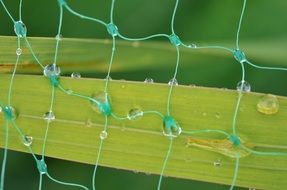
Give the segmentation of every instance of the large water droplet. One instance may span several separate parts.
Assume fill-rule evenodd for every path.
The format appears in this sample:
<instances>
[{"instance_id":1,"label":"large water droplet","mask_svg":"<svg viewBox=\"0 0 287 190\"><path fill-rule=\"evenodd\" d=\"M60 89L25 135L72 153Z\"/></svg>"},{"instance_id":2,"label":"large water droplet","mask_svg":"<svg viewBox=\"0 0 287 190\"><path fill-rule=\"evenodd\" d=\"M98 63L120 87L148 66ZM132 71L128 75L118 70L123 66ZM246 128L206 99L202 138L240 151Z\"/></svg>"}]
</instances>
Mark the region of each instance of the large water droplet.
<instances>
[{"instance_id":1,"label":"large water droplet","mask_svg":"<svg viewBox=\"0 0 287 190\"><path fill-rule=\"evenodd\" d=\"M178 82L176 78L172 78L168 83L168 85L172 86L171 85L177 86L178 84Z\"/></svg>"},{"instance_id":2,"label":"large water droplet","mask_svg":"<svg viewBox=\"0 0 287 190\"><path fill-rule=\"evenodd\" d=\"M141 111L141 110L137 108L132 108L134 109L131 109L127 115L127 118L130 120L134 120L139 118L143 116L143 111Z\"/></svg>"},{"instance_id":3,"label":"large water droplet","mask_svg":"<svg viewBox=\"0 0 287 190\"><path fill-rule=\"evenodd\" d=\"M238 91L249 92L251 91L251 86L248 82L243 80L243 81L238 82L237 85L237 89Z\"/></svg>"},{"instance_id":4,"label":"large water droplet","mask_svg":"<svg viewBox=\"0 0 287 190\"><path fill-rule=\"evenodd\" d=\"M71 75L71 79L72 78L78 79L81 78L81 74L77 72L73 72Z\"/></svg>"},{"instance_id":5,"label":"large water droplet","mask_svg":"<svg viewBox=\"0 0 287 190\"><path fill-rule=\"evenodd\" d=\"M57 77L59 76L61 71L59 67L55 64L50 64L46 66L45 65L44 71L44 75L49 78L53 77Z\"/></svg>"},{"instance_id":6,"label":"large water droplet","mask_svg":"<svg viewBox=\"0 0 287 190\"><path fill-rule=\"evenodd\" d=\"M165 116L163 120L163 134L166 136L172 137L176 137L180 135L182 131L180 127L176 121L170 116Z\"/></svg>"},{"instance_id":7,"label":"large water droplet","mask_svg":"<svg viewBox=\"0 0 287 190\"><path fill-rule=\"evenodd\" d=\"M274 95L269 94L265 95L261 98L259 100L257 104L257 110L261 113L268 115L276 114L278 112L279 108L279 102L276 96Z\"/></svg>"},{"instance_id":8,"label":"large water droplet","mask_svg":"<svg viewBox=\"0 0 287 190\"><path fill-rule=\"evenodd\" d=\"M23 138L23 144L28 147L32 145L33 139L33 138L34 137L30 136L25 135Z\"/></svg>"},{"instance_id":9,"label":"large water droplet","mask_svg":"<svg viewBox=\"0 0 287 190\"><path fill-rule=\"evenodd\" d=\"M144 81L144 83L154 83L153 79L151 78L146 78Z\"/></svg>"},{"instance_id":10,"label":"large water droplet","mask_svg":"<svg viewBox=\"0 0 287 190\"><path fill-rule=\"evenodd\" d=\"M105 140L107 138L108 134L106 131L101 131L100 135L100 139L103 140Z\"/></svg>"},{"instance_id":11,"label":"large water droplet","mask_svg":"<svg viewBox=\"0 0 287 190\"><path fill-rule=\"evenodd\" d=\"M49 111L45 113L43 117L45 121L46 120L48 122L53 122L51 121L55 120L55 116L53 112L51 111Z\"/></svg>"}]
</instances>

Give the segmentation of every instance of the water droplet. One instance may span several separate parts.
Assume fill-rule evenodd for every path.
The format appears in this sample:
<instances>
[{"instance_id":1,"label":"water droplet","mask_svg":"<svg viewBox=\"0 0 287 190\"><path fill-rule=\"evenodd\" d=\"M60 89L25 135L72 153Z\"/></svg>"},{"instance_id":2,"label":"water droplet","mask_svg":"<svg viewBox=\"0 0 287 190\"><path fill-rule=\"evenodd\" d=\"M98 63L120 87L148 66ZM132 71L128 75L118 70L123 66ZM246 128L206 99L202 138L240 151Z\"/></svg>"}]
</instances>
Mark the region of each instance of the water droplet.
<instances>
[{"instance_id":1,"label":"water droplet","mask_svg":"<svg viewBox=\"0 0 287 190\"><path fill-rule=\"evenodd\" d=\"M221 113L217 112L216 111L215 116L217 119L220 119L220 114Z\"/></svg>"},{"instance_id":2,"label":"water droplet","mask_svg":"<svg viewBox=\"0 0 287 190\"><path fill-rule=\"evenodd\" d=\"M138 174L140 172L137 170L133 170L133 173Z\"/></svg>"},{"instance_id":3,"label":"water droplet","mask_svg":"<svg viewBox=\"0 0 287 190\"><path fill-rule=\"evenodd\" d=\"M85 126L88 127L92 127L93 123L92 123L91 119L87 119L85 123Z\"/></svg>"},{"instance_id":4,"label":"water droplet","mask_svg":"<svg viewBox=\"0 0 287 190\"><path fill-rule=\"evenodd\" d=\"M144 81L144 83L154 83L153 79L151 78L146 78Z\"/></svg>"},{"instance_id":5,"label":"water droplet","mask_svg":"<svg viewBox=\"0 0 287 190\"><path fill-rule=\"evenodd\" d=\"M170 116L165 116L163 120L163 134L166 136L172 137L176 137L180 135L182 131L180 127L176 121Z\"/></svg>"},{"instance_id":6,"label":"water droplet","mask_svg":"<svg viewBox=\"0 0 287 190\"><path fill-rule=\"evenodd\" d=\"M72 89L67 89L66 92L67 94L72 95L74 93Z\"/></svg>"},{"instance_id":7,"label":"water droplet","mask_svg":"<svg viewBox=\"0 0 287 190\"><path fill-rule=\"evenodd\" d=\"M257 104L257 110L261 113L268 115L276 114L278 112L279 108L279 102L276 96L275 95L267 94L260 98Z\"/></svg>"},{"instance_id":8,"label":"water droplet","mask_svg":"<svg viewBox=\"0 0 287 190\"><path fill-rule=\"evenodd\" d=\"M62 34L57 34L55 37L56 40L61 41L63 38Z\"/></svg>"},{"instance_id":9,"label":"water droplet","mask_svg":"<svg viewBox=\"0 0 287 190\"><path fill-rule=\"evenodd\" d=\"M237 85L237 89L238 91L249 92L251 91L251 87L249 83L248 82L243 80L243 81L238 82Z\"/></svg>"},{"instance_id":10,"label":"water droplet","mask_svg":"<svg viewBox=\"0 0 287 190\"><path fill-rule=\"evenodd\" d=\"M17 48L16 51L16 55L20 56L22 53L22 49L21 48Z\"/></svg>"},{"instance_id":11,"label":"water droplet","mask_svg":"<svg viewBox=\"0 0 287 190\"><path fill-rule=\"evenodd\" d=\"M98 113L105 114L103 115L109 116L111 114L112 110L111 111L110 101L107 93L102 91L98 92L97 92L91 95L92 99L91 102L93 111L94 110Z\"/></svg>"},{"instance_id":12,"label":"water droplet","mask_svg":"<svg viewBox=\"0 0 287 190\"><path fill-rule=\"evenodd\" d=\"M249 188L249 190L256 190L256 188Z\"/></svg>"},{"instance_id":13,"label":"water droplet","mask_svg":"<svg viewBox=\"0 0 287 190\"><path fill-rule=\"evenodd\" d=\"M194 84L190 84L189 86L194 88L195 87L197 86Z\"/></svg>"},{"instance_id":14,"label":"water droplet","mask_svg":"<svg viewBox=\"0 0 287 190\"><path fill-rule=\"evenodd\" d=\"M111 81L113 79L109 76L107 76L106 75L105 80Z\"/></svg>"},{"instance_id":15,"label":"water droplet","mask_svg":"<svg viewBox=\"0 0 287 190\"><path fill-rule=\"evenodd\" d=\"M176 78L171 79L168 83L168 85L169 85L172 86L170 85L178 86L178 82Z\"/></svg>"},{"instance_id":16,"label":"water droplet","mask_svg":"<svg viewBox=\"0 0 287 190\"><path fill-rule=\"evenodd\" d=\"M47 78L53 77L57 77L59 76L61 71L59 67L55 64L50 64L46 66L45 65L44 72L44 76L49 77Z\"/></svg>"},{"instance_id":17,"label":"water droplet","mask_svg":"<svg viewBox=\"0 0 287 190\"><path fill-rule=\"evenodd\" d=\"M81 74L77 72L73 72L71 75L71 78L77 79L81 78Z\"/></svg>"},{"instance_id":18,"label":"water droplet","mask_svg":"<svg viewBox=\"0 0 287 190\"><path fill-rule=\"evenodd\" d=\"M14 24L14 30L17 36L23 38L21 37L26 37L27 31L27 29L24 23L20 20L21 21L16 21Z\"/></svg>"},{"instance_id":19,"label":"water droplet","mask_svg":"<svg viewBox=\"0 0 287 190\"><path fill-rule=\"evenodd\" d=\"M191 44L187 46L190 48L197 48L197 45L195 44Z\"/></svg>"},{"instance_id":20,"label":"water droplet","mask_svg":"<svg viewBox=\"0 0 287 190\"><path fill-rule=\"evenodd\" d=\"M139 47L140 43L137 41L133 42L132 43L132 47L136 47L134 48Z\"/></svg>"},{"instance_id":21,"label":"water droplet","mask_svg":"<svg viewBox=\"0 0 287 190\"><path fill-rule=\"evenodd\" d=\"M143 116L143 111L141 111L141 110L137 108L132 108L134 109L131 109L127 115L127 118L130 120L134 120L139 118Z\"/></svg>"},{"instance_id":22,"label":"water droplet","mask_svg":"<svg viewBox=\"0 0 287 190\"><path fill-rule=\"evenodd\" d=\"M23 138L23 144L28 147L32 145L33 139L33 138L34 137L30 136L25 135Z\"/></svg>"},{"instance_id":23,"label":"water droplet","mask_svg":"<svg viewBox=\"0 0 287 190\"><path fill-rule=\"evenodd\" d=\"M14 120L18 117L18 113L15 108L14 108L11 106L6 106L1 109L4 114L5 119L10 120Z\"/></svg>"},{"instance_id":24,"label":"water droplet","mask_svg":"<svg viewBox=\"0 0 287 190\"><path fill-rule=\"evenodd\" d=\"M213 165L216 167L220 167L222 164L221 165L221 161L222 160L218 159L214 161Z\"/></svg>"},{"instance_id":25,"label":"water droplet","mask_svg":"<svg viewBox=\"0 0 287 190\"><path fill-rule=\"evenodd\" d=\"M106 131L101 131L100 135L100 139L103 140L105 140L107 138L108 134Z\"/></svg>"},{"instance_id":26,"label":"water droplet","mask_svg":"<svg viewBox=\"0 0 287 190\"><path fill-rule=\"evenodd\" d=\"M55 120L55 116L53 112L51 111L49 111L45 113L43 117L45 121L46 120L48 122L53 122L51 121Z\"/></svg>"}]
</instances>

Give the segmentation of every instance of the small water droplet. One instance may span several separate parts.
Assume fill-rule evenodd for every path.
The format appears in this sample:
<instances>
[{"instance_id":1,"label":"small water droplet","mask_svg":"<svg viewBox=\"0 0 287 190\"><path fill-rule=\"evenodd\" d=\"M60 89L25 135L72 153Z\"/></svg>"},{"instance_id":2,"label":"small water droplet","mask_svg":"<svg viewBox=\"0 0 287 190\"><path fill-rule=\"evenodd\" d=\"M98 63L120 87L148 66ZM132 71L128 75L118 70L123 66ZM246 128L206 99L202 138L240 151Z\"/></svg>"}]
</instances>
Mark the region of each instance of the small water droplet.
<instances>
[{"instance_id":1,"label":"small water droplet","mask_svg":"<svg viewBox=\"0 0 287 190\"><path fill-rule=\"evenodd\" d=\"M217 112L216 111L215 116L217 119L220 119L220 114L221 113Z\"/></svg>"},{"instance_id":2,"label":"small water droplet","mask_svg":"<svg viewBox=\"0 0 287 190\"><path fill-rule=\"evenodd\" d=\"M165 136L172 137L176 137L180 135L182 131L180 127L176 121L170 116L165 116L163 120L163 133Z\"/></svg>"},{"instance_id":3,"label":"small water droplet","mask_svg":"<svg viewBox=\"0 0 287 190\"><path fill-rule=\"evenodd\" d=\"M23 138L23 144L28 147L32 145L33 139L33 138L34 137L30 136L25 135Z\"/></svg>"},{"instance_id":4,"label":"small water droplet","mask_svg":"<svg viewBox=\"0 0 287 190\"><path fill-rule=\"evenodd\" d=\"M197 48L197 45L195 44L191 44L187 46L190 48Z\"/></svg>"},{"instance_id":5,"label":"small water droplet","mask_svg":"<svg viewBox=\"0 0 287 190\"><path fill-rule=\"evenodd\" d=\"M139 47L140 43L137 41L133 42L132 43L132 47L136 47L134 48Z\"/></svg>"},{"instance_id":6,"label":"small water droplet","mask_svg":"<svg viewBox=\"0 0 287 190\"><path fill-rule=\"evenodd\" d=\"M46 120L48 122L53 122L51 121L55 120L55 116L53 112L51 111L49 111L45 113L43 117L45 121Z\"/></svg>"},{"instance_id":7,"label":"small water droplet","mask_svg":"<svg viewBox=\"0 0 287 190\"><path fill-rule=\"evenodd\" d=\"M257 104L257 110L261 113L268 115L276 114L278 112L279 108L279 102L276 96L275 95L267 94L260 98Z\"/></svg>"},{"instance_id":8,"label":"small water droplet","mask_svg":"<svg viewBox=\"0 0 287 190\"><path fill-rule=\"evenodd\" d=\"M249 188L249 190L256 190L256 188Z\"/></svg>"},{"instance_id":9,"label":"small water droplet","mask_svg":"<svg viewBox=\"0 0 287 190\"><path fill-rule=\"evenodd\" d=\"M146 78L144 81L144 83L154 83L153 79L151 78Z\"/></svg>"},{"instance_id":10,"label":"small water droplet","mask_svg":"<svg viewBox=\"0 0 287 190\"><path fill-rule=\"evenodd\" d=\"M50 64L46 66L45 65L44 72L44 76L49 77L49 78L52 77L57 77L59 76L61 71L59 67L55 64Z\"/></svg>"},{"instance_id":11,"label":"small water droplet","mask_svg":"<svg viewBox=\"0 0 287 190\"><path fill-rule=\"evenodd\" d=\"M105 80L111 81L113 79L109 76L107 76L106 75Z\"/></svg>"},{"instance_id":12,"label":"small water droplet","mask_svg":"<svg viewBox=\"0 0 287 190\"><path fill-rule=\"evenodd\" d=\"M81 78L81 74L77 72L73 72L71 75L71 78L77 79Z\"/></svg>"},{"instance_id":13,"label":"small water droplet","mask_svg":"<svg viewBox=\"0 0 287 190\"><path fill-rule=\"evenodd\" d=\"M237 85L237 91L250 92L251 90L251 86L248 82L243 80L243 81L238 82Z\"/></svg>"},{"instance_id":14,"label":"small water droplet","mask_svg":"<svg viewBox=\"0 0 287 190\"><path fill-rule=\"evenodd\" d=\"M178 82L176 78L172 78L168 83L168 85L171 85L169 86L173 85L174 86L178 86Z\"/></svg>"},{"instance_id":15,"label":"small water droplet","mask_svg":"<svg viewBox=\"0 0 287 190\"><path fill-rule=\"evenodd\" d=\"M213 165L216 167L220 167L222 164L220 159L218 159L214 161Z\"/></svg>"},{"instance_id":16,"label":"small water droplet","mask_svg":"<svg viewBox=\"0 0 287 190\"><path fill-rule=\"evenodd\" d=\"M108 134L106 131L101 131L100 135L100 139L103 140L105 140L107 138Z\"/></svg>"},{"instance_id":17,"label":"small water droplet","mask_svg":"<svg viewBox=\"0 0 287 190\"><path fill-rule=\"evenodd\" d=\"M72 89L68 89L67 88L66 93L70 95L74 93Z\"/></svg>"},{"instance_id":18,"label":"small water droplet","mask_svg":"<svg viewBox=\"0 0 287 190\"><path fill-rule=\"evenodd\" d=\"M92 123L91 119L87 119L85 123L85 126L88 127L92 127L93 123Z\"/></svg>"},{"instance_id":19,"label":"small water droplet","mask_svg":"<svg viewBox=\"0 0 287 190\"><path fill-rule=\"evenodd\" d=\"M61 41L63 38L62 34L57 34L55 37L56 40Z\"/></svg>"},{"instance_id":20,"label":"small water droplet","mask_svg":"<svg viewBox=\"0 0 287 190\"><path fill-rule=\"evenodd\" d=\"M16 55L20 56L22 53L22 49L21 48L17 48L16 51Z\"/></svg>"},{"instance_id":21,"label":"small water droplet","mask_svg":"<svg viewBox=\"0 0 287 190\"><path fill-rule=\"evenodd\" d=\"M133 170L133 173L138 174L140 172L137 170Z\"/></svg>"},{"instance_id":22,"label":"small water droplet","mask_svg":"<svg viewBox=\"0 0 287 190\"><path fill-rule=\"evenodd\" d=\"M137 108L132 108L134 109L131 109L127 115L127 118L130 120L134 120L139 118L143 116L143 111L141 111L141 110Z\"/></svg>"}]
</instances>

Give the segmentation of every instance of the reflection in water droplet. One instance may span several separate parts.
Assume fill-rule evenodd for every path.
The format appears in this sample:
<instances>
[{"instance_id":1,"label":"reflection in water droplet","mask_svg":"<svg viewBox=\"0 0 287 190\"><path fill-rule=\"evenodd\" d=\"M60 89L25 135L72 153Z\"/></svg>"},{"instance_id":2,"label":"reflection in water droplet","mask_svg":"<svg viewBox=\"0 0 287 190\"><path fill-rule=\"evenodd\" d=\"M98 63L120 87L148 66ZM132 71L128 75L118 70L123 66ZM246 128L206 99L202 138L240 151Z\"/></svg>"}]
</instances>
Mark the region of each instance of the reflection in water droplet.
<instances>
[{"instance_id":1,"label":"reflection in water droplet","mask_svg":"<svg viewBox=\"0 0 287 190\"><path fill-rule=\"evenodd\" d=\"M59 77L59 76L61 72L60 68L55 64L50 64L46 66L45 65L44 71L44 75L49 78L52 77Z\"/></svg>"},{"instance_id":2,"label":"reflection in water droplet","mask_svg":"<svg viewBox=\"0 0 287 190\"><path fill-rule=\"evenodd\" d=\"M50 122L54 120L55 120L55 116L53 112L51 111L49 111L45 113L43 117L45 121L46 120L48 122Z\"/></svg>"},{"instance_id":3,"label":"reflection in water droplet","mask_svg":"<svg viewBox=\"0 0 287 190\"><path fill-rule=\"evenodd\" d=\"M154 83L153 79L151 78L146 78L144 81L144 83Z\"/></svg>"},{"instance_id":4,"label":"reflection in water droplet","mask_svg":"<svg viewBox=\"0 0 287 190\"><path fill-rule=\"evenodd\" d=\"M107 138L108 133L105 131L101 131L100 135L100 139L103 140Z\"/></svg>"},{"instance_id":5,"label":"reflection in water droplet","mask_svg":"<svg viewBox=\"0 0 287 190\"><path fill-rule=\"evenodd\" d=\"M23 144L28 147L32 145L33 139L33 138L34 137L30 136L25 135L23 138Z\"/></svg>"},{"instance_id":6,"label":"reflection in water droplet","mask_svg":"<svg viewBox=\"0 0 287 190\"><path fill-rule=\"evenodd\" d=\"M278 112L279 108L279 102L276 96L275 95L267 94L260 98L257 104L257 110L261 113L268 115L276 114Z\"/></svg>"},{"instance_id":7,"label":"reflection in water droplet","mask_svg":"<svg viewBox=\"0 0 287 190\"><path fill-rule=\"evenodd\" d=\"M72 78L78 79L81 78L81 74L77 72L73 72L71 75L71 79Z\"/></svg>"},{"instance_id":8,"label":"reflection in water droplet","mask_svg":"<svg viewBox=\"0 0 287 190\"><path fill-rule=\"evenodd\" d=\"M172 78L168 83L168 85L171 85L169 86L173 85L174 86L178 86L178 82L176 78Z\"/></svg>"},{"instance_id":9,"label":"reflection in water droplet","mask_svg":"<svg viewBox=\"0 0 287 190\"><path fill-rule=\"evenodd\" d=\"M141 111L141 110L137 108L132 108L134 109L131 109L127 115L127 118L130 120L134 120L139 118L143 116L143 111Z\"/></svg>"},{"instance_id":10,"label":"reflection in water droplet","mask_svg":"<svg viewBox=\"0 0 287 190\"><path fill-rule=\"evenodd\" d=\"M237 83L237 91L248 92L252 91L251 90L251 85L246 81L241 81Z\"/></svg>"},{"instance_id":11,"label":"reflection in water droplet","mask_svg":"<svg viewBox=\"0 0 287 190\"><path fill-rule=\"evenodd\" d=\"M216 167L220 167L222 164L220 159L218 159L214 161L213 165Z\"/></svg>"}]
</instances>

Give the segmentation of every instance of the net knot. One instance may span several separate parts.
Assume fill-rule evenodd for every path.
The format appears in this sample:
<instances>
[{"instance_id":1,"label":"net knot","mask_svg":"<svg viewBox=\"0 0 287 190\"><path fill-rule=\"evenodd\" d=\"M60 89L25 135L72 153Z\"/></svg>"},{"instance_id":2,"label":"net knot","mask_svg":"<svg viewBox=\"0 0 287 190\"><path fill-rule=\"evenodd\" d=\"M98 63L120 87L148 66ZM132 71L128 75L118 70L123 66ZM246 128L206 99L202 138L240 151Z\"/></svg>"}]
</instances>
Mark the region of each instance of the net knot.
<instances>
[{"instance_id":1,"label":"net knot","mask_svg":"<svg viewBox=\"0 0 287 190\"><path fill-rule=\"evenodd\" d=\"M238 136L234 135L231 135L229 138L229 139L232 143L234 146L238 146L242 143L241 142Z\"/></svg>"},{"instance_id":2,"label":"net knot","mask_svg":"<svg viewBox=\"0 0 287 190\"><path fill-rule=\"evenodd\" d=\"M62 6L66 5L66 1L64 0L58 0L59 5Z\"/></svg>"},{"instance_id":3,"label":"net knot","mask_svg":"<svg viewBox=\"0 0 287 190\"><path fill-rule=\"evenodd\" d=\"M233 54L235 59L239 62L242 63L247 61L246 57L244 52L238 49L234 50Z\"/></svg>"},{"instance_id":4,"label":"net knot","mask_svg":"<svg viewBox=\"0 0 287 190\"><path fill-rule=\"evenodd\" d=\"M27 29L24 23L20 20L18 22L17 20L14 24L14 30L17 36L22 38L23 37L25 38L27 34Z\"/></svg>"},{"instance_id":5,"label":"net knot","mask_svg":"<svg viewBox=\"0 0 287 190\"><path fill-rule=\"evenodd\" d=\"M181 134L181 129L180 127L174 118L170 116L164 116L163 121L163 134L166 136L172 137L176 137Z\"/></svg>"},{"instance_id":6,"label":"net knot","mask_svg":"<svg viewBox=\"0 0 287 190\"><path fill-rule=\"evenodd\" d=\"M47 174L47 166L44 160L42 158L41 160L37 160L37 168L40 174Z\"/></svg>"},{"instance_id":7,"label":"net knot","mask_svg":"<svg viewBox=\"0 0 287 190\"><path fill-rule=\"evenodd\" d=\"M174 46L178 46L181 45L181 42L179 38L176 34L174 34L174 33L170 35L169 38L169 39L172 45L173 44Z\"/></svg>"},{"instance_id":8,"label":"net knot","mask_svg":"<svg viewBox=\"0 0 287 190\"><path fill-rule=\"evenodd\" d=\"M112 23L109 23L107 26L107 30L110 35L114 37L118 35L119 34L118 29L116 25Z\"/></svg>"},{"instance_id":9,"label":"net knot","mask_svg":"<svg viewBox=\"0 0 287 190\"><path fill-rule=\"evenodd\" d=\"M5 119L8 120L14 120L16 117L14 108L10 106L4 106L2 107L1 107L4 114Z\"/></svg>"}]
</instances>

